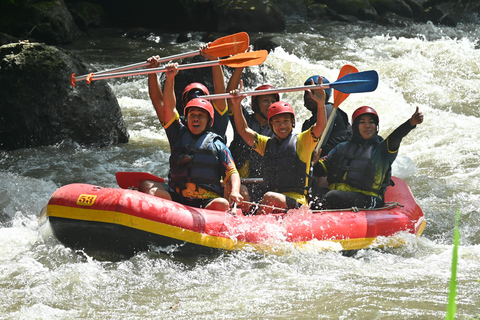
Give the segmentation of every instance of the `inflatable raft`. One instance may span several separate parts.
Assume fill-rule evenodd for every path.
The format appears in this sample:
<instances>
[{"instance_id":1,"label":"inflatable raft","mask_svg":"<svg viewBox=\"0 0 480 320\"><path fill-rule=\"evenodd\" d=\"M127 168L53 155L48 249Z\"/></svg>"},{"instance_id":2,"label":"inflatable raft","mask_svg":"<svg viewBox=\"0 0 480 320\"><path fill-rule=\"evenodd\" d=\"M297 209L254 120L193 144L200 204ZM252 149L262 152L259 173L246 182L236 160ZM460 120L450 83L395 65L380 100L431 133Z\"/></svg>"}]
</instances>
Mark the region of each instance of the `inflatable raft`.
<instances>
[{"instance_id":1,"label":"inflatable raft","mask_svg":"<svg viewBox=\"0 0 480 320\"><path fill-rule=\"evenodd\" d=\"M387 207L374 210L357 211L355 208L332 211L312 212L305 209L291 210L287 212L260 216L246 216L238 209L236 214L195 208L145 194L135 190L115 188L108 188L87 184L71 184L61 187L53 194L40 214L40 225L48 225L56 238L66 246L76 249L107 252L129 255L154 248L167 250L174 248L179 251L193 249L193 253L212 249L239 250L277 251L283 245L295 248L321 243L327 248L332 246L338 250L355 250L377 246L399 246L398 235L407 232L420 237L425 227L424 214L414 199L409 187L403 180L394 177L395 186L388 188L386 196Z\"/></svg>"}]
</instances>

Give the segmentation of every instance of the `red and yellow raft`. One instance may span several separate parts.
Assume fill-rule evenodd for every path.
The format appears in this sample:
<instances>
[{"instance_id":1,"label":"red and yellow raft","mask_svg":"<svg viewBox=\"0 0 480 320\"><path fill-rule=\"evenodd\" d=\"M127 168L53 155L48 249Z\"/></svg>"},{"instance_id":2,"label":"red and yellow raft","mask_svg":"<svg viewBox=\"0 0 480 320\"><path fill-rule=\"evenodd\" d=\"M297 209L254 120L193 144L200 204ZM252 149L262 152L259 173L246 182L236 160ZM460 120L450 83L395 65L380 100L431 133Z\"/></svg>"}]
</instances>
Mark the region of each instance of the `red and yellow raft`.
<instances>
[{"instance_id":1,"label":"red and yellow raft","mask_svg":"<svg viewBox=\"0 0 480 320\"><path fill-rule=\"evenodd\" d=\"M39 223L43 225L49 225L55 237L67 246L75 249L109 251L122 254L130 254L155 248L169 248L178 247L182 250L193 249L196 253L209 249L240 250L250 248L261 251L275 251L284 244L299 248L318 241L332 243L341 250L355 250L378 246L380 240L382 246L399 246L398 235L405 232L420 236L425 228L425 220L423 212L416 202L407 184L401 179L394 177L395 186L387 188L386 202L394 204L379 210L356 211L351 209L313 213L307 210L291 210L287 213L258 216L244 216L239 209L235 216L230 213L194 208L132 190L116 188L105 188L88 184L71 184L60 188L53 194L41 213Z\"/></svg>"}]
</instances>

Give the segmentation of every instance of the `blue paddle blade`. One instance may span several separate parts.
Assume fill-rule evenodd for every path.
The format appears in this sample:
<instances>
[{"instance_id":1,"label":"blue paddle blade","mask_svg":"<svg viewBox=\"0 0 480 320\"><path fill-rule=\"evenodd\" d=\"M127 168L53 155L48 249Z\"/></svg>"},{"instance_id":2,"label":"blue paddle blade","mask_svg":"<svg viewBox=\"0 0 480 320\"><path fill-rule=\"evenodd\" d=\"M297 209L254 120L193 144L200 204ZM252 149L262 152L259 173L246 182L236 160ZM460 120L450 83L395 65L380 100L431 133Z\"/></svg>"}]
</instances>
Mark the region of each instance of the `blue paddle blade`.
<instances>
[{"instance_id":1,"label":"blue paddle blade","mask_svg":"<svg viewBox=\"0 0 480 320\"><path fill-rule=\"evenodd\" d=\"M378 73L374 70L369 70L371 71L366 71L348 74L334 82L329 84L329 87L337 90L344 93L355 93L370 92L376 90L378 83Z\"/></svg>"}]
</instances>

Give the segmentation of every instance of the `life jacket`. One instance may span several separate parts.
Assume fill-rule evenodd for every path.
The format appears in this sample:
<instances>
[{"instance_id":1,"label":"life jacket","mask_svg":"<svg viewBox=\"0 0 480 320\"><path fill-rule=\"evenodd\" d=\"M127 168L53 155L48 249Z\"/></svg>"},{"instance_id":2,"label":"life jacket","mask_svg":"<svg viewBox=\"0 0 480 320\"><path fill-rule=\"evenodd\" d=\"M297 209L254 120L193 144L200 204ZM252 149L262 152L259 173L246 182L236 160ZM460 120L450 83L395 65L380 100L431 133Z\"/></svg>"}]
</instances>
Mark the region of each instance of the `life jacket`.
<instances>
[{"instance_id":1,"label":"life jacket","mask_svg":"<svg viewBox=\"0 0 480 320\"><path fill-rule=\"evenodd\" d=\"M353 187L361 190L373 192L383 197L387 187L391 184L391 166L389 166L383 178L380 182L376 181L377 170L375 165L372 161L372 156L375 150L383 140L379 136L377 139L373 139L362 145L351 141L341 145L338 148L332 155L331 163L332 165L328 170L327 179L329 184L338 183L345 183Z\"/></svg>"},{"instance_id":2,"label":"life jacket","mask_svg":"<svg viewBox=\"0 0 480 320\"><path fill-rule=\"evenodd\" d=\"M223 195L223 188L220 181L223 175L222 169L223 167L218 156L218 151L214 141L218 140L222 141L221 137L211 131L203 134L194 142L191 133L186 129L180 138L174 144L171 149L170 163L169 186L175 190L184 190L188 181L204 189Z\"/></svg>"},{"instance_id":3,"label":"life jacket","mask_svg":"<svg viewBox=\"0 0 480 320\"><path fill-rule=\"evenodd\" d=\"M324 132L325 137L321 146L322 150L321 157L327 155L334 147L340 143L351 140L352 135L352 131L350 123L348 121L348 116L342 109L337 109L337 110L332 121L332 125L328 129L328 131ZM308 129L316 123L317 118L317 114L313 113L312 117L308 119L303 123L302 128L302 132ZM332 113L333 109L333 104L327 103L325 106L328 121Z\"/></svg>"},{"instance_id":4,"label":"life jacket","mask_svg":"<svg viewBox=\"0 0 480 320\"><path fill-rule=\"evenodd\" d=\"M264 160L262 156L248 145L241 136L237 134L233 141L231 143L229 147L238 170L248 161L250 162L249 169L249 178L258 178L262 177L264 164ZM258 121L254 117L252 113L247 120L248 126L254 131L262 135L271 137L274 134L268 126L268 125L262 127Z\"/></svg>"},{"instance_id":5,"label":"life jacket","mask_svg":"<svg viewBox=\"0 0 480 320\"><path fill-rule=\"evenodd\" d=\"M263 178L269 191L270 190L282 193L283 192L297 192L301 194L306 194L307 188L306 182L307 174L307 164L301 161L297 154L297 150L296 146L297 142L297 134L290 134L287 138L281 141L275 138L268 139L264 155L264 163Z\"/></svg>"}]
</instances>

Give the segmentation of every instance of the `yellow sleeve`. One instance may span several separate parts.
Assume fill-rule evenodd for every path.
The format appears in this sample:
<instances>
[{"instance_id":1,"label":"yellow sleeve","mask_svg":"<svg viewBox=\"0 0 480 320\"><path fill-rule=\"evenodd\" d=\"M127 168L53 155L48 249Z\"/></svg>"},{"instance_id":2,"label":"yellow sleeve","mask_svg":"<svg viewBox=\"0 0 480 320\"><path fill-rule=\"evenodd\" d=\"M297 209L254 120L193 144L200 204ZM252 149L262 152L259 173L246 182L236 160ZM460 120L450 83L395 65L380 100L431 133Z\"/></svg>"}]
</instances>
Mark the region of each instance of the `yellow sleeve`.
<instances>
[{"instance_id":1,"label":"yellow sleeve","mask_svg":"<svg viewBox=\"0 0 480 320\"><path fill-rule=\"evenodd\" d=\"M173 122L178 120L180 118L178 112L176 112L174 116L167 122L166 123L162 123L162 124L165 130L166 129L173 123Z\"/></svg>"},{"instance_id":2,"label":"yellow sleeve","mask_svg":"<svg viewBox=\"0 0 480 320\"><path fill-rule=\"evenodd\" d=\"M214 100L212 104L218 114L222 116L227 112L228 112L228 103L226 107L223 111L220 111L216 105L215 101Z\"/></svg>"},{"instance_id":3,"label":"yellow sleeve","mask_svg":"<svg viewBox=\"0 0 480 320\"><path fill-rule=\"evenodd\" d=\"M264 156L266 145L269 139L271 139L270 137L264 136L257 133L255 133L255 139L254 144L252 147L252 149L259 153L262 156Z\"/></svg>"},{"instance_id":4,"label":"yellow sleeve","mask_svg":"<svg viewBox=\"0 0 480 320\"><path fill-rule=\"evenodd\" d=\"M309 130L304 131L298 135L297 140L297 154L300 160L306 164L310 164L311 160L312 153L319 141L319 139L315 137L312 131L312 128L307 129Z\"/></svg>"}]
</instances>

